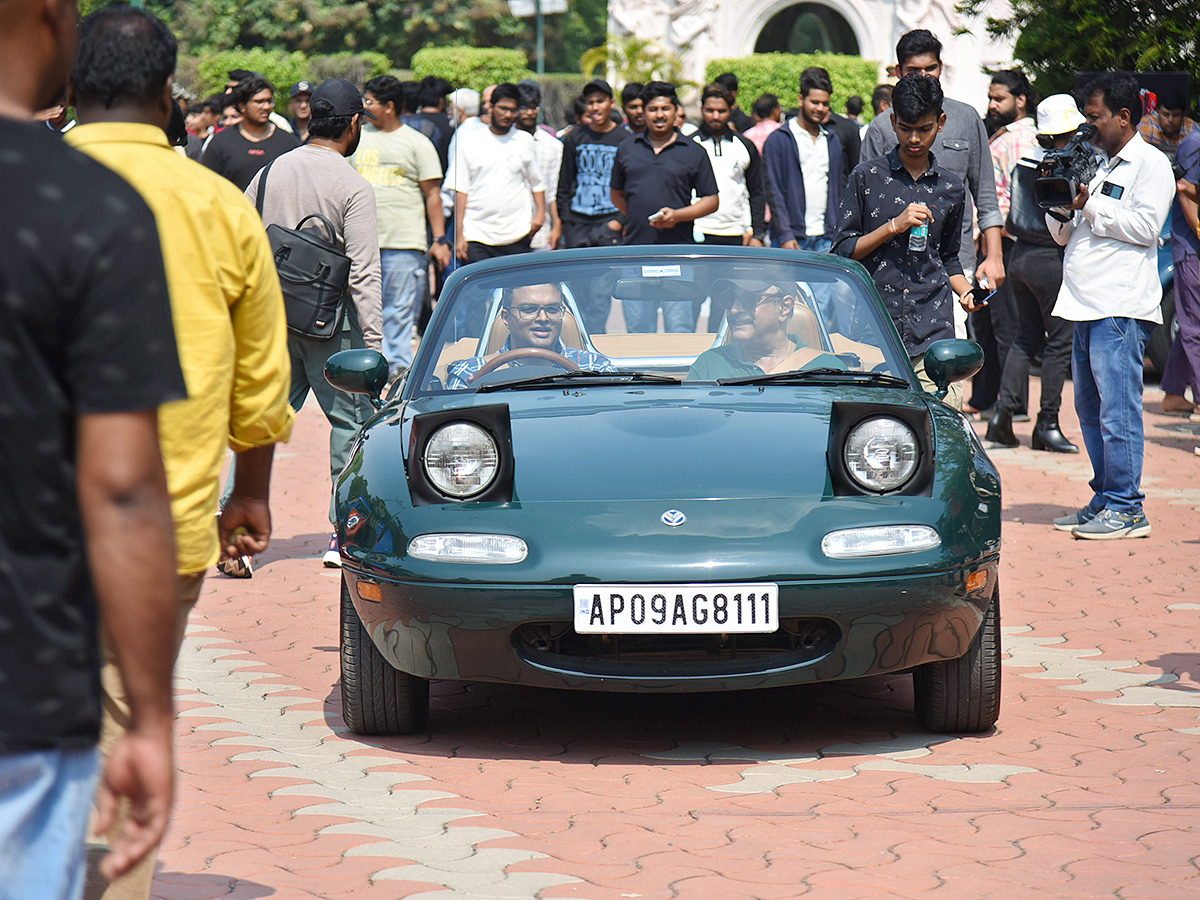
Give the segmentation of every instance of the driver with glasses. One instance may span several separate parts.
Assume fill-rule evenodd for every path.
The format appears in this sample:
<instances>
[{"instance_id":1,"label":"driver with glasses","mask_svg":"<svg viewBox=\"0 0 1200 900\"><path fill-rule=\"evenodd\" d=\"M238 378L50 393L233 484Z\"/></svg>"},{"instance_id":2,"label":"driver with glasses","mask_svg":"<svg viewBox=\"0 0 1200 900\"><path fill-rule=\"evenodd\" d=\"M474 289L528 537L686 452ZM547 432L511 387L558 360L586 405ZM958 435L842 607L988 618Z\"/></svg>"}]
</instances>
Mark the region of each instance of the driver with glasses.
<instances>
[{"instance_id":1,"label":"driver with glasses","mask_svg":"<svg viewBox=\"0 0 1200 900\"><path fill-rule=\"evenodd\" d=\"M561 366L563 360L582 370L598 372L617 372L608 358L595 352L566 346L560 337L567 308L557 285L548 283L522 286L504 292L499 317L509 331L509 336L498 352L487 357L476 356L451 363L447 370L447 390L465 390L488 363L510 353L509 365L535 364L539 361Z\"/></svg>"}]
</instances>

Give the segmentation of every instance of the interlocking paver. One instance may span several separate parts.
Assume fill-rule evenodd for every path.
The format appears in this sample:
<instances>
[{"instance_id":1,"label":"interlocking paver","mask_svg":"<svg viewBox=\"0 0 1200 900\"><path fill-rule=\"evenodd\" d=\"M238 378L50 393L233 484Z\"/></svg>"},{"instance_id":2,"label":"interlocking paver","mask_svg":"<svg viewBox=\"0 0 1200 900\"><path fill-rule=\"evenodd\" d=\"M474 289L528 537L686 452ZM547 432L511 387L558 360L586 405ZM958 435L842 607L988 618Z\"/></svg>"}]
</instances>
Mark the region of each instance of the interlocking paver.
<instances>
[{"instance_id":1,"label":"interlocking paver","mask_svg":"<svg viewBox=\"0 0 1200 900\"><path fill-rule=\"evenodd\" d=\"M1052 531L1049 520L1086 500L1087 460L1029 451L1029 426L1016 426L1024 446L993 455L1004 480L1005 701L999 728L987 736L926 735L911 718L912 686L904 676L758 693L646 697L552 692L479 684L434 683L430 732L405 738L364 740L348 733L339 716L336 572L323 570L326 426L316 409L301 412L293 442L277 458L274 487L275 539L250 582L210 577L192 621L178 667L180 800L162 852L154 894L164 900L342 898L661 900L894 897L915 900L1120 897L1129 900L1200 896L1195 858L1200 850L1200 649L1196 515L1200 508L1200 464L1190 451L1200 438L1166 431L1148 390L1146 482L1153 535L1145 540L1094 544ZM1064 428L1077 438L1067 388Z\"/></svg>"}]
</instances>

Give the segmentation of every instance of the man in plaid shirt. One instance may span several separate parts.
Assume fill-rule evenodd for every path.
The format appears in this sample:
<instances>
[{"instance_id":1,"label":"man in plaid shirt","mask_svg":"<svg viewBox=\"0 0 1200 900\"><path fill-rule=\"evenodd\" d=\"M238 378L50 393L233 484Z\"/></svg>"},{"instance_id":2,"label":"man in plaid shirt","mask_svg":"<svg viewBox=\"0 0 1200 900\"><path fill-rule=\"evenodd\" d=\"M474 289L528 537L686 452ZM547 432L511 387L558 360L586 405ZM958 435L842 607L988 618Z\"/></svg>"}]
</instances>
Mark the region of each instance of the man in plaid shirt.
<instances>
[{"instance_id":1,"label":"man in plaid shirt","mask_svg":"<svg viewBox=\"0 0 1200 900\"><path fill-rule=\"evenodd\" d=\"M503 353L524 348L542 349L556 353L586 371L605 372L617 371L609 359L595 352L566 346L561 338L564 317L568 311L558 287L552 284L539 284L516 287L503 299L499 317L509 330L509 336L497 354L490 357L477 356L451 363L447 370L447 390L465 390L489 360ZM520 365L522 360L514 360L512 365Z\"/></svg>"}]
</instances>

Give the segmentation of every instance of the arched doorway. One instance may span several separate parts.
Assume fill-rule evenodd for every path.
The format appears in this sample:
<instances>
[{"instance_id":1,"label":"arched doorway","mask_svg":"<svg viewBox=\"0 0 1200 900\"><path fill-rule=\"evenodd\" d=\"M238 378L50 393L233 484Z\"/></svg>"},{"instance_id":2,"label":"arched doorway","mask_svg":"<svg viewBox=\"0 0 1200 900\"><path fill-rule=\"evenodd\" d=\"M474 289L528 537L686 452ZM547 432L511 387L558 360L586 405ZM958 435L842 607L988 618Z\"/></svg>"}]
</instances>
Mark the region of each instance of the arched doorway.
<instances>
[{"instance_id":1,"label":"arched doorway","mask_svg":"<svg viewBox=\"0 0 1200 900\"><path fill-rule=\"evenodd\" d=\"M804 2L787 7L771 18L760 33L754 48L755 53L783 52L796 53L830 52L843 54L858 55L860 51L858 41L849 23L839 12L824 4Z\"/></svg>"}]
</instances>

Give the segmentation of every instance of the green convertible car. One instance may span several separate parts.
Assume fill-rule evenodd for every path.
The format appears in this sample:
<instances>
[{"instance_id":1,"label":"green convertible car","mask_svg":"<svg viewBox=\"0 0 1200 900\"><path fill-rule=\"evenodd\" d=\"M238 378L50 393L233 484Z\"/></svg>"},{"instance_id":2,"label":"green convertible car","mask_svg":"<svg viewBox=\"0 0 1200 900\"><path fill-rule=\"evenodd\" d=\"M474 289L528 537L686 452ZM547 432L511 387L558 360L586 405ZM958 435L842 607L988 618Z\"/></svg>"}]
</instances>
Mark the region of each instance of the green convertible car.
<instances>
[{"instance_id":1,"label":"green convertible car","mask_svg":"<svg viewBox=\"0 0 1200 900\"><path fill-rule=\"evenodd\" d=\"M380 398L389 373L383 357L367 349L336 354L325 372L337 388L370 395L378 413L362 429L335 493L342 566L341 667L345 721L363 734L404 734L425 726L431 678L488 681L554 688L638 692L743 690L911 671L918 719L933 731L978 732L995 724L1000 700L999 587L1000 477L964 417L940 401L950 383L970 376L981 366L981 349L968 341L937 341L924 355L925 370L938 392L925 392L865 269L830 255L702 246L605 248L521 255L466 266L450 277L411 368Z\"/></svg>"}]
</instances>

